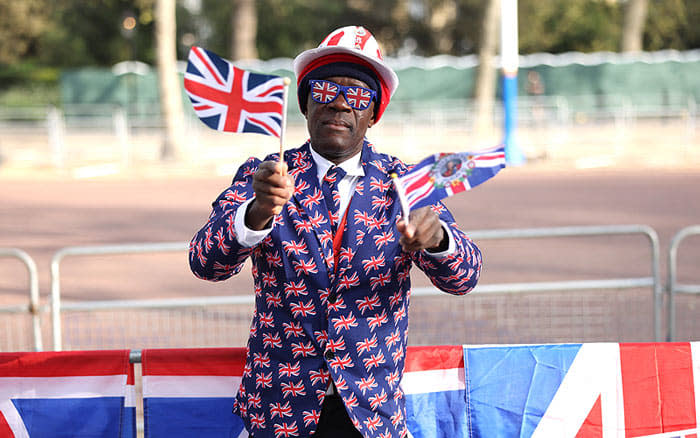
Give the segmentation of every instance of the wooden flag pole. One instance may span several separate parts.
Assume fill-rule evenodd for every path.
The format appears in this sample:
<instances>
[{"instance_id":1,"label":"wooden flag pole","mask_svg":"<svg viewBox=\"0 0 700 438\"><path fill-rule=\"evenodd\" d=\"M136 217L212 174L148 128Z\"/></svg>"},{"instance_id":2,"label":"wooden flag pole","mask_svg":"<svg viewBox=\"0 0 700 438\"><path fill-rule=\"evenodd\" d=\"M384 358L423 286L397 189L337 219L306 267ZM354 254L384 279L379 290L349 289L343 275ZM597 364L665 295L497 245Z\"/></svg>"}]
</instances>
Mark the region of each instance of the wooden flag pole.
<instances>
[{"instance_id":1,"label":"wooden flag pole","mask_svg":"<svg viewBox=\"0 0 700 438\"><path fill-rule=\"evenodd\" d=\"M404 220L407 226L409 223L409 214L410 210L408 202L406 198L405 191L396 173L392 173L391 177L396 189L400 202L402 209L402 215Z\"/></svg>"},{"instance_id":2,"label":"wooden flag pole","mask_svg":"<svg viewBox=\"0 0 700 438\"><path fill-rule=\"evenodd\" d=\"M283 160L284 142L286 130L287 109L288 95L288 89L291 81L288 77L284 77L283 80L284 87L283 88L283 101L282 114L280 138L280 147L278 163L282 164ZM282 207L279 206L274 208L274 214L277 215L282 211ZM288 175L286 170L283 166L282 171L282 175L284 176Z\"/></svg>"},{"instance_id":3,"label":"wooden flag pole","mask_svg":"<svg viewBox=\"0 0 700 438\"><path fill-rule=\"evenodd\" d=\"M288 89L291 81L288 77L284 77L283 81L284 85L283 92L283 98L282 119L281 123L280 144L279 162L281 163L283 161L283 157L284 141L286 129L287 110L288 94Z\"/></svg>"}]
</instances>

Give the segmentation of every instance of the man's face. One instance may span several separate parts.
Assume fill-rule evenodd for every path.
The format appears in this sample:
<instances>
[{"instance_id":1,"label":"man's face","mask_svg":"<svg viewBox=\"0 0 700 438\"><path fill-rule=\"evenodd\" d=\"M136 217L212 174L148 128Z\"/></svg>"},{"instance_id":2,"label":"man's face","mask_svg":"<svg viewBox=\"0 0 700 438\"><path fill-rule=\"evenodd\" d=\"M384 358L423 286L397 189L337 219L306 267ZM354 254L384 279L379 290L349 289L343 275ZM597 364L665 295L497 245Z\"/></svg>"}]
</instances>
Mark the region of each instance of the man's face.
<instances>
[{"instance_id":1,"label":"man's face","mask_svg":"<svg viewBox=\"0 0 700 438\"><path fill-rule=\"evenodd\" d=\"M311 140L311 144L315 151L328 160L338 164L361 151L364 137L367 129L373 125L374 120L374 101L366 110L357 110L350 107L342 93L331 102L324 104L314 101L309 93L307 100L307 125ZM358 86L369 88L364 82L353 78L337 76L324 79L345 86Z\"/></svg>"}]
</instances>

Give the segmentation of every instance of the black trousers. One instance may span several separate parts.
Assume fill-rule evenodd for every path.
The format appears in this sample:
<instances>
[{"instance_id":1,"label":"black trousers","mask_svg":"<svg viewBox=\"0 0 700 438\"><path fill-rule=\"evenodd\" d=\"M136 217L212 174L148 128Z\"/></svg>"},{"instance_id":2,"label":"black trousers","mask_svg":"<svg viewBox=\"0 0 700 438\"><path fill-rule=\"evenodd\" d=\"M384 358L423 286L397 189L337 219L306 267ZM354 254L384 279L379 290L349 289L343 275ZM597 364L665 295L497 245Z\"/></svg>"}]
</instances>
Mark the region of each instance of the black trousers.
<instances>
[{"instance_id":1,"label":"black trousers","mask_svg":"<svg viewBox=\"0 0 700 438\"><path fill-rule=\"evenodd\" d=\"M363 438L362 434L354 427L350 418L339 395L325 395L317 431L312 436L312 438ZM255 438L253 434L249 438Z\"/></svg>"},{"instance_id":2,"label":"black trousers","mask_svg":"<svg viewBox=\"0 0 700 438\"><path fill-rule=\"evenodd\" d=\"M325 396L319 422L316 432L311 436L314 438L363 438L362 434L355 428L347 412L340 396L336 394Z\"/></svg>"}]
</instances>

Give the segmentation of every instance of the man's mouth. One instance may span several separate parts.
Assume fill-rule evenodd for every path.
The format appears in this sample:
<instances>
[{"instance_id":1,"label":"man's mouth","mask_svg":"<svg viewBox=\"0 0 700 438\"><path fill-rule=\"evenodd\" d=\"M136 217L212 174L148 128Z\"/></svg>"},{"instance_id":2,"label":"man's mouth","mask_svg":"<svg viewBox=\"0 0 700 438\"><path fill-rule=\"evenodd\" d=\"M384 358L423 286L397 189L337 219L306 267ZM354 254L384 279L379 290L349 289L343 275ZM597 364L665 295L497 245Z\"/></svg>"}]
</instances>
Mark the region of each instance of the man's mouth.
<instances>
[{"instance_id":1,"label":"man's mouth","mask_svg":"<svg viewBox=\"0 0 700 438\"><path fill-rule=\"evenodd\" d=\"M341 120L327 120L323 122L323 125L333 128L338 129L351 129L351 124Z\"/></svg>"}]
</instances>

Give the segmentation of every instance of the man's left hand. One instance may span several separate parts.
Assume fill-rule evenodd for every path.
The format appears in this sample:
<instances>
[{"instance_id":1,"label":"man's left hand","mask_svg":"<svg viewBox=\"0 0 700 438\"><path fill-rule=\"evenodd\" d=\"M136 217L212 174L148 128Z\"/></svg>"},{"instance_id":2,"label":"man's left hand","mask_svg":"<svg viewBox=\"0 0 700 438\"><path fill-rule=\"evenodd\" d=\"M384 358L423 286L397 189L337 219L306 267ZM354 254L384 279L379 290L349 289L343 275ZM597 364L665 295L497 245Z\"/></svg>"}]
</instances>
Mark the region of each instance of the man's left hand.
<instances>
[{"instance_id":1,"label":"man's left hand","mask_svg":"<svg viewBox=\"0 0 700 438\"><path fill-rule=\"evenodd\" d=\"M427 206L410 212L408 225L404 219L400 219L397 225L397 229L402 235L399 241L404 251L412 252L422 250L428 250L432 252L439 252L447 250L449 242L448 237L440 222L437 214L433 211L431 207Z\"/></svg>"}]
</instances>

